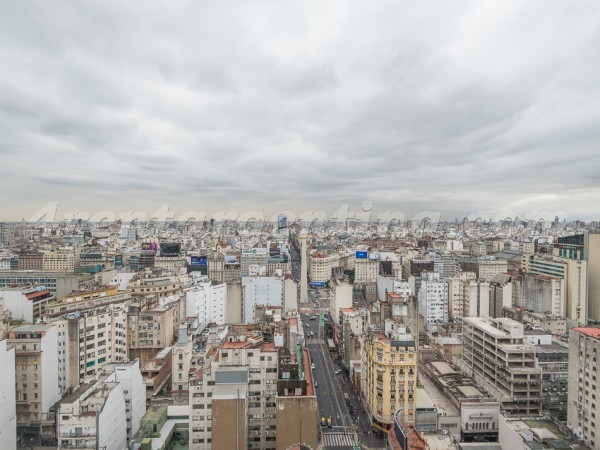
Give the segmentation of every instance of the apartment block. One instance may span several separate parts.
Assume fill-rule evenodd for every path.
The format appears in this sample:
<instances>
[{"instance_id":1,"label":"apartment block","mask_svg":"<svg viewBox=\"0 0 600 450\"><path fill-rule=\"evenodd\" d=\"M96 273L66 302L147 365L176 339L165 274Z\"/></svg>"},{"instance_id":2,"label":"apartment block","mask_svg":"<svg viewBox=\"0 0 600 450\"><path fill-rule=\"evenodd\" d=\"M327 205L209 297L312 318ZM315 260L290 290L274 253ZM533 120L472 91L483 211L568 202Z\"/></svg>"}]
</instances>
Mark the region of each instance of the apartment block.
<instances>
[{"instance_id":1,"label":"apartment block","mask_svg":"<svg viewBox=\"0 0 600 450\"><path fill-rule=\"evenodd\" d=\"M335 253L315 252L310 255L308 261L308 265L310 281L313 283L321 283L328 282L332 276L332 268L339 266L339 254Z\"/></svg>"},{"instance_id":2,"label":"apartment block","mask_svg":"<svg viewBox=\"0 0 600 450\"><path fill-rule=\"evenodd\" d=\"M276 418L277 376L278 352L273 344L264 342L261 331L254 332L244 327L238 327L230 331L224 343L202 367L198 368L190 382L190 449L221 449L238 448L276 450Z\"/></svg>"},{"instance_id":3,"label":"apartment block","mask_svg":"<svg viewBox=\"0 0 600 450\"><path fill-rule=\"evenodd\" d=\"M508 269L508 262L505 260L492 257L488 257L484 258L481 258L478 263L479 275L479 279L486 282L490 282L494 276L500 273L506 273Z\"/></svg>"},{"instance_id":4,"label":"apartment block","mask_svg":"<svg viewBox=\"0 0 600 450\"><path fill-rule=\"evenodd\" d=\"M59 403L57 414L57 436L59 449L91 449L122 450L127 447L127 432L126 407L123 393L117 382L109 382L104 380L83 384Z\"/></svg>"},{"instance_id":5,"label":"apartment block","mask_svg":"<svg viewBox=\"0 0 600 450\"><path fill-rule=\"evenodd\" d=\"M516 415L535 415L541 412L541 371L536 363L536 346L524 344L524 335L523 324L507 318L488 319L475 317L463 318L463 354L462 359L463 369L501 402L503 411Z\"/></svg>"},{"instance_id":6,"label":"apartment block","mask_svg":"<svg viewBox=\"0 0 600 450\"><path fill-rule=\"evenodd\" d=\"M419 309L419 313L424 319L427 329L434 332L437 331L437 323L448 323L448 284L441 280L439 273L426 272L421 275L423 277L419 291L418 297Z\"/></svg>"},{"instance_id":7,"label":"apartment block","mask_svg":"<svg viewBox=\"0 0 600 450\"><path fill-rule=\"evenodd\" d=\"M43 254L43 265L42 270L48 272L74 272L76 265L78 265L78 259L72 249L70 250L60 250L47 252Z\"/></svg>"},{"instance_id":8,"label":"apartment block","mask_svg":"<svg viewBox=\"0 0 600 450\"><path fill-rule=\"evenodd\" d=\"M344 308L351 308L353 304L353 286L349 283L347 279L343 279L333 278L330 283L330 310L331 316L336 325L339 325L339 321L340 311Z\"/></svg>"},{"instance_id":9,"label":"apartment block","mask_svg":"<svg viewBox=\"0 0 600 450\"><path fill-rule=\"evenodd\" d=\"M136 300L129 304L128 315L128 333L127 333L130 358L139 358L142 365L151 360L155 354L159 352L166 347L172 345L175 333L175 324L179 323L177 319L178 315L179 302L173 302L166 304L160 304L157 299L153 297Z\"/></svg>"},{"instance_id":10,"label":"apartment block","mask_svg":"<svg viewBox=\"0 0 600 450\"><path fill-rule=\"evenodd\" d=\"M48 416L50 409L60 398L58 375L58 333L56 327L45 325L25 325L11 329L6 347L15 349L15 369L17 424L20 433L32 425L42 429L53 425L52 420Z\"/></svg>"},{"instance_id":11,"label":"apartment block","mask_svg":"<svg viewBox=\"0 0 600 450\"><path fill-rule=\"evenodd\" d=\"M567 420L567 425L575 435L591 448L597 448L600 444L600 380L597 379L598 375L600 348L600 328L582 327L580 328L572 328L569 333L568 399Z\"/></svg>"},{"instance_id":12,"label":"apartment block","mask_svg":"<svg viewBox=\"0 0 600 450\"><path fill-rule=\"evenodd\" d=\"M389 336L377 330L370 330L368 335L364 339L364 346L362 360L362 377L361 384L364 395L364 402L371 421L374 428L384 431L393 423L393 416L398 409L402 409L407 420L414 422L416 407L417 367L416 342L412 335L397 333Z\"/></svg>"},{"instance_id":13,"label":"apartment block","mask_svg":"<svg viewBox=\"0 0 600 450\"><path fill-rule=\"evenodd\" d=\"M588 269L588 262L583 259L572 259L556 256L529 255L526 259L526 266L524 270L529 273L558 277L564 279L565 299L565 308L564 316L569 319L574 320L581 325L585 325L587 321ZM573 250L569 253L564 252L564 248L558 249L565 254L573 255Z\"/></svg>"},{"instance_id":14,"label":"apartment block","mask_svg":"<svg viewBox=\"0 0 600 450\"><path fill-rule=\"evenodd\" d=\"M111 363L119 363L128 359L127 318L127 305L121 302L94 307L49 318L49 323L57 327L59 336L59 382L64 392L69 387L75 387L87 377L99 373L103 367Z\"/></svg>"},{"instance_id":15,"label":"apartment block","mask_svg":"<svg viewBox=\"0 0 600 450\"><path fill-rule=\"evenodd\" d=\"M564 278L548 275L525 273L523 279L521 305L534 311L542 313L548 313L557 316L565 317L566 308L565 287Z\"/></svg>"}]
</instances>

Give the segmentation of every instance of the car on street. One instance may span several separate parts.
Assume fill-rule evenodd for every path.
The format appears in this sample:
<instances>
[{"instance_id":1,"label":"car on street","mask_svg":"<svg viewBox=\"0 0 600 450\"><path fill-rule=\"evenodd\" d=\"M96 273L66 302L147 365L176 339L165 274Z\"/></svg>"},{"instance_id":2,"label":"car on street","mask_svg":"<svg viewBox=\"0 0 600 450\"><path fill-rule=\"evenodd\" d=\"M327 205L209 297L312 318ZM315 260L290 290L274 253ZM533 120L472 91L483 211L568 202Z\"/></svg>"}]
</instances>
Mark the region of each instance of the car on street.
<instances>
[{"instance_id":1,"label":"car on street","mask_svg":"<svg viewBox=\"0 0 600 450\"><path fill-rule=\"evenodd\" d=\"M335 374L340 374L341 372L341 370L337 368L334 370Z\"/></svg>"},{"instance_id":2,"label":"car on street","mask_svg":"<svg viewBox=\"0 0 600 450\"><path fill-rule=\"evenodd\" d=\"M311 364L311 369L314 370L315 370L315 365L313 361Z\"/></svg>"}]
</instances>

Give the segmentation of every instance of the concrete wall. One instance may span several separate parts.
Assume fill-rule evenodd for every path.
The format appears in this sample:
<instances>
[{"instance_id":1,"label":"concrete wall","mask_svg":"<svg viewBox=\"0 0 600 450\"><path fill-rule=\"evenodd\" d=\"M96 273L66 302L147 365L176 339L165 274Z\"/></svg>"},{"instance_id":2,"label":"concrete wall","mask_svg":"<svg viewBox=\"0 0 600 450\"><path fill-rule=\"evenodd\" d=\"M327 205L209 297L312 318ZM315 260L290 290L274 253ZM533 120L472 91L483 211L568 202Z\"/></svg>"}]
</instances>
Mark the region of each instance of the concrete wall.
<instances>
[{"instance_id":1,"label":"concrete wall","mask_svg":"<svg viewBox=\"0 0 600 450\"><path fill-rule=\"evenodd\" d=\"M225 311L225 323L235 324L242 323L242 288L241 281L227 282L227 299Z\"/></svg>"},{"instance_id":2,"label":"concrete wall","mask_svg":"<svg viewBox=\"0 0 600 450\"><path fill-rule=\"evenodd\" d=\"M214 399L212 403L212 450L241 450L247 448L247 433L246 398L234 399ZM236 417L236 408L237 410L237 420Z\"/></svg>"},{"instance_id":3,"label":"concrete wall","mask_svg":"<svg viewBox=\"0 0 600 450\"><path fill-rule=\"evenodd\" d=\"M276 402L277 406L276 415L277 422L276 429L276 450L284 450L294 443L304 443L309 445L313 448L317 448L317 425L319 420L316 397L313 396L309 397L278 397Z\"/></svg>"},{"instance_id":4,"label":"concrete wall","mask_svg":"<svg viewBox=\"0 0 600 450\"><path fill-rule=\"evenodd\" d=\"M125 401L122 391L118 387L114 387L110 392L98 419L98 443L100 449L113 450L121 450L127 447L127 443Z\"/></svg>"},{"instance_id":5,"label":"concrete wall","mask_svg":"<svg viewBox=\"0 0 600 450\"><path fill-rule=\"evenodd\" d=\"M33 302L29 301L20 291L0 291L0 304L4 303L4 309L10 310L13 320L22 320L29 323L33 322Z\"/></svg>"}]
</instances>

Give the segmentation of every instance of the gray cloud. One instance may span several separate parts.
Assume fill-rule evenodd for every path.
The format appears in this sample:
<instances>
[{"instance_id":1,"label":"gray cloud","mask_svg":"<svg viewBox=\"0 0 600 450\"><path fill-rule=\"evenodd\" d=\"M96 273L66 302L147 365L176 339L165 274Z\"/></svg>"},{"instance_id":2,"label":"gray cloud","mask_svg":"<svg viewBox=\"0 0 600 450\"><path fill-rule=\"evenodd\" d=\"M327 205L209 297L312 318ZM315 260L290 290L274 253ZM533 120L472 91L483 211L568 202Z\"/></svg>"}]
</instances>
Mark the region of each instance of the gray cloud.
<instances>
[{"instance_id":1,"label":"gray cloud","mask_svg":"<svg viewBox=\"0 0 600 450\"><path fill-rule=\"evenodd\" d=\"M4 2L0 25L0 219L16 219L31 214L47 201L59 201L64 208L121 211L157 207L157 202L170 202L177 211L236 208L293 209L310 205L332 211L340 204L370 200L378 208L400 210L439 210L452 217L477 211L564 211L572 217L600 218L600 6L593 0L572 3L540 1L529 2L416 4L397 2L180 2L157 1L136 5L119 2Z\"/></svg>"}]
</instances>

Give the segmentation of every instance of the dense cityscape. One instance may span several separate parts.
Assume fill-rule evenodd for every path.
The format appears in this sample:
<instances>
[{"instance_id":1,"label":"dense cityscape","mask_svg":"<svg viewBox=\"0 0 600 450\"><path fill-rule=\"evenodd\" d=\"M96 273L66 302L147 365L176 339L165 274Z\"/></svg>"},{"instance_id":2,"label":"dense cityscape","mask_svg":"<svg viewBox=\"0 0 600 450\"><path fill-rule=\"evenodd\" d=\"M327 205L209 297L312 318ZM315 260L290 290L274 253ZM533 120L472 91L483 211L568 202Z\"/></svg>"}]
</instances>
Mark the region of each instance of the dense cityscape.
<instances>
[{"instance_id":1,"label":"dense cityscape","mask_svg":"<svg viewBox=\"0 0 600 450\"><path fill-rule=\"evenodd\" d=\"M4 223L0 225L0 365L2 372L0 430L4 448L177 449L346 449L597 448L596 355L600 340L600 248L598 223L516 219L497 222L465 219L435 223L427 219L384 224L351 219L291 223L283 213L274 221L205 221L201 222L93 223L81 221Z\"/></svg>"},{"instance_id":2,"label":"dense cityscape","mask_svg":"<svg viewBox=\"0 0 600 450\"><path fill-rule=\"evenodd\" d=\"M0 450L600 450L600 73L600 2L596 0L408 1L404 0L118 1L0 0Z\"/></svg>"}]
</instances>

